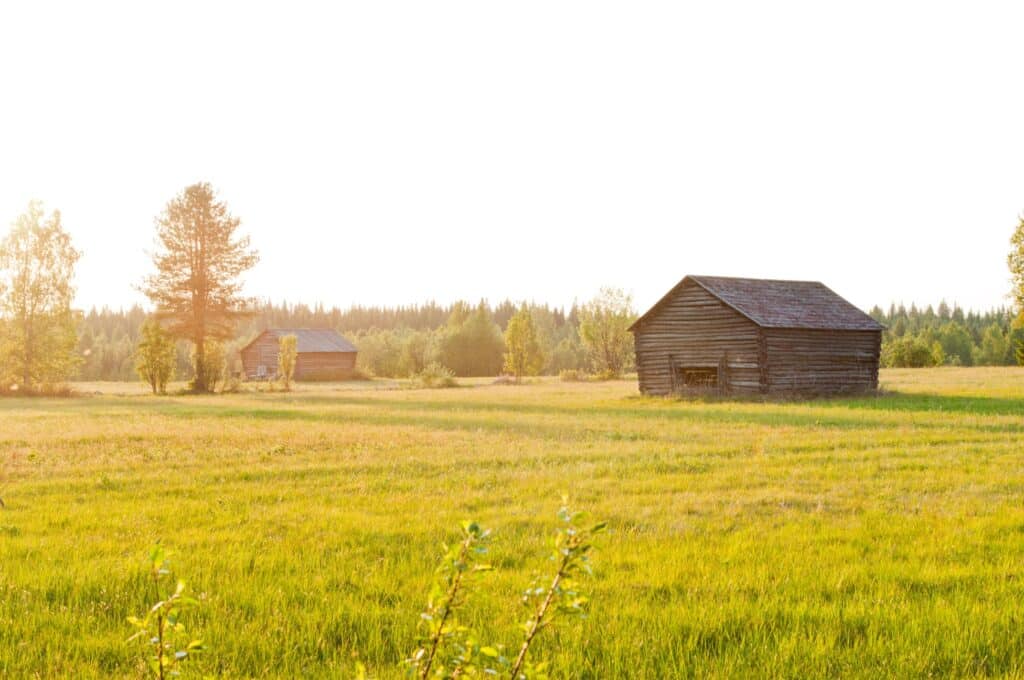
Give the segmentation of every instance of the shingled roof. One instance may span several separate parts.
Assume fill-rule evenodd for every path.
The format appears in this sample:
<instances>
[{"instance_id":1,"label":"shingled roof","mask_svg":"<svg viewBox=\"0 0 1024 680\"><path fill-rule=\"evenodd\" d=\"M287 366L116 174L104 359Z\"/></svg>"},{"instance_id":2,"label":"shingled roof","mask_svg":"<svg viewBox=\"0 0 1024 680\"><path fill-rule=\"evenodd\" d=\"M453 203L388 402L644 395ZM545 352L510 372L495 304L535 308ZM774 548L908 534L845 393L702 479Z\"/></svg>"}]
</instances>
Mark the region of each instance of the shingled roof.
<instances>
[{"instance_id":1,"label":"shingled roof","mask_svg":"<svg viewBox=\"0 0 1024 680\"><path fill-rule=\"evenodd\" d=\"M345 338L335 331L330 329L268 329L263 332L278 338L289 335L294 335L297 339L297 353L328 352L357 352L357 348Z\"/></svg>"},{"instance_id":2,"label":"shingled roof","mask_svg":"<svg viewBox=\"0 0 1024 680\"><path fill-rule=\"evenodd\" d=\"M687 276L632 325L631 330L637 328L641 322L652 315L682 287L691 282L705 289L712 295L761 327L770 328L875 331L885 329L882 325L820 282L775 280L694 275Z\"/></svg>"}]
</instances>

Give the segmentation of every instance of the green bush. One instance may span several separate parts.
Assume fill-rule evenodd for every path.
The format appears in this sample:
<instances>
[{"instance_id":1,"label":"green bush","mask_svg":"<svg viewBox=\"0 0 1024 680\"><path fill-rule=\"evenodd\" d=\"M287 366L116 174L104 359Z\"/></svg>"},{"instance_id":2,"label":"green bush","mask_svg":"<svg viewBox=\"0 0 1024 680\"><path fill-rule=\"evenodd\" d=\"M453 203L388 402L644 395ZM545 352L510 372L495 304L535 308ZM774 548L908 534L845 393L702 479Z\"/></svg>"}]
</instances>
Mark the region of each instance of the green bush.
<instances>
[{"instance_id":1,"label":"green bush","mask_svg":"<svg viewBox=\"0 0 1024 680\"><path fill-rule=\"evenodd\" d=\"M943 364L946 358L941 345L936 341L930 344L923 338L909 335L893 339L883 345L881 356L881 363L884 367L901 368L914 368L935 366Z\"/></svg>"},{"instance_id":2,"label":"green bush","mask_svg":"<svg viewBox=\"0 0 1024 680\"><path fill-rule=\"evenodd\" d=\"M452 371L444 366L436 362L432 362L416 375L414 382L420 386L427 388L439 388L456 387L458 383Z\"/></svg>"},{"instance_id":3,"label":"green bush","mask_svg":"<svg viewBox=\"0 0 1024 680\"><path fill-rule=\"evenodd\" d=\"M194 347L192 353L192 360L194 371L204 373L206 389L211 393L216 391L216 386L224 379L226 364L226 354L224 346L219 341L207 340L204 346L204 359L202 367L197 365L197 359ZM199 383L194 377L189 386L190 391L194 391Z\"/></svg>"}]
</instances>

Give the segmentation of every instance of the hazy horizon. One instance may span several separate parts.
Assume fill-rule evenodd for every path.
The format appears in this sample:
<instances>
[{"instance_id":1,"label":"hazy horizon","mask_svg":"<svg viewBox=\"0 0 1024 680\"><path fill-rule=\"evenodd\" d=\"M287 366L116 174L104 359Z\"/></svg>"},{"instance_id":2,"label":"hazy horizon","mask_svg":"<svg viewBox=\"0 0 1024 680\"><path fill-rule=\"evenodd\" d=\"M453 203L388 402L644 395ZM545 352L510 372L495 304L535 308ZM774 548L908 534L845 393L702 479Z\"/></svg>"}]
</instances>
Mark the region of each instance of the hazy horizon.
<instances>
[{"instance_id":1,"label":"hazy horizon","mask_svg":"<svg viewBox=\"0 0 1024 680\"><path fill-rule=\"evenodd\" d=\"M1024 10L1013 5L958 8L873 2L838 8L810 2L622 5L522 3L506 7L466 3L273 7L185 2L172 5L41 3L0 9L0 60L18 66L0 71L9 104L0 115L0 230L35 198L63 212L64 226L84 255L77 270L77 307L124 308L146 300L133 288L149 270L154 218L174 195L193 182L211 181L263 258L246 278L248 294L262 299L346 307L479 300L530 300L562 307L588 299L604 284L624 288L642 312L686 274L820 280L860 307L948 303L979 311L1009 305L1008 241L1024 205L1024 139L1017 36Z\"/></svg>"}]
</instances>

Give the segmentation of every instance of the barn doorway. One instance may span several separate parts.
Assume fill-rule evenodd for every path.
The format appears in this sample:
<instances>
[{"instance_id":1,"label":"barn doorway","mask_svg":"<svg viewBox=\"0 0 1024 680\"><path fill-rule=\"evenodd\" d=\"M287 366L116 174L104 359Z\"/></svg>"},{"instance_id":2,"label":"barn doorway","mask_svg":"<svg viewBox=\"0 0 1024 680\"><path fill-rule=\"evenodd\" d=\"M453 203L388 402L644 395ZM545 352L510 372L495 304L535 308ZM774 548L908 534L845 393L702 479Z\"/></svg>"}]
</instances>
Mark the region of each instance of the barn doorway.
<instances>
[{"instance_id":1,"label":"barn doorway","mask_svg":"<svg viewBox=\"0 0 1024 680\"><path fill-rule=\"evenodd\" d=\"M678 384L682 387L688 389L710 389L719 387L719 369L716 367L680 367L678 370Z\"/></svg>"}]
</instances>

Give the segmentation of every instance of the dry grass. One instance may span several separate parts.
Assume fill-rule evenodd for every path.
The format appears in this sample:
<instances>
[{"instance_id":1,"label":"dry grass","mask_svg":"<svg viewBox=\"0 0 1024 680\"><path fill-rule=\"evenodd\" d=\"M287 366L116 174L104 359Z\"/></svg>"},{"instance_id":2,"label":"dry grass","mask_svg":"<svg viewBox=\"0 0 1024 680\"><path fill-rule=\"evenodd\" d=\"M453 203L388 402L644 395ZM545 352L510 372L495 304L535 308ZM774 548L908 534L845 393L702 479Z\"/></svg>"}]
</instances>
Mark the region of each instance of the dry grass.
<instances>
[{"instance_id":1,"label":"dry grass","mask_svg":"<svg viewBox=\"0 0 1024 680\"><path fill-rule=\"evenodd\" d=\"M495 528L493 592L477 599L475 619L488 639L512 644L516 631L496 624L519 618L515 595L542 564L545 538L562 492L613 524L597 556L592 620L557 631L538 650L553 660L557 677L851 677L1020 675L1024 669L1024 564L1024 369L932 369L884 372L885 397L801 403L680 402L635 396L635 382L565 383L553 379L519 387L479 384L455 390L407 390L391 384L301 386L293 393L154 398L130 385L82 385L80 399L0 399L0 590L0 677L132 677L141 672L124 617L142 610L147 600L140 561L156 538L178 553L175 564L205 598L198 627L212 648L201 670L226 677L350 677L356 653L381 677L398 677L398 660L414 647L414 629L440 543L462 518L473 517Z\"/></svg>"}]
</instances>

